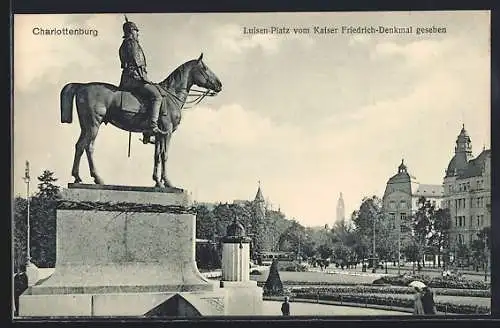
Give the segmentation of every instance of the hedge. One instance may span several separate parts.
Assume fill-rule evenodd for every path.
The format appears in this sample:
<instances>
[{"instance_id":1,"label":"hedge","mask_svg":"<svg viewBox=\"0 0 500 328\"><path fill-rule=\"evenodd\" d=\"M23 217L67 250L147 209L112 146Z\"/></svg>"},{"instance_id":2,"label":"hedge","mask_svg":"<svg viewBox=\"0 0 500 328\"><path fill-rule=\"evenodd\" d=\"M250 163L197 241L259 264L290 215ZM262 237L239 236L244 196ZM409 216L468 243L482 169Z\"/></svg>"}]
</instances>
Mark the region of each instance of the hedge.
<instances>
[{"instance_id":1,"label":"hedge","mask_svg":"<svg viewBox=\"0 0 500 328\"><path fill-rule=\"evenodd\" d=\"M296 263L291 263L293 264L289 264L280 269L280 271L297 272L306 272L308 271L308 267L304 265Z\"/></svg>"},{"instance_id":2,"label":"hedge","mask_svg":"<svg viewBox=\"0 0 500 328\"><path fill-rule=\"evenodd\" d=\"M322 282L300 281L291 281L285 280L287 281L282 281L284 285L291 286L339 286L337 285L346 286L372 286L372 284L366 283L341 282ZM262 281L258 281L258 285L261 286L265 283Z\"/></svg>"},{"instance_id":3,"label":"hedge","mask_svg":"<svg viewBox=\"0 0 500 328\"><path fill-rule=\"evenodd\" d=\"M311 299L342 302L364 304L371 304L396 307L411 308L414 306L413 298L402 298L389 295L357 294L333 294L305 293L292 293L293 298L302 299ZM456 304L444 302L440 303L436 302L436 311L443 313L468 314L490 314L490 308L482 306L476 306L468 304Z\"/></svg>"},{"instance_id":4,"label":"hedge","mask_svg":"<svg viewBox=\"0 0 500 328\"><path fill-rule=\"evenodd\" d=\"M489 282L470 280L458 277L432 277L425 275L402 275L398 276L386 276L376 280L372 283L377 284L388 284L396 286L408 286L409 283L415 280L418 280L423 282L427 285L432 288L440 288L463 289L488 290L491 290L491 285Z\"/></svg>"},{"instance_id":5,"label":"hedge","mask_svg":"<svg viewBox=\"0 0 500 328\"><path fill-rule=\"evenodd\" d=\"M306 293L319 293L323 294L346 293L357 293L364 294L368 293L379 294L414 294L414 290L412 287L388 286L365 286L360 285L356 286L339 286L317 287L308 287L294 286L290 289L295 292ZM451 289L435 288L437 289L432 289L436 295L456 296L477 297L491 297L491 291L487 290L477 290L455 289Z\"/></svg>"}]
</instances>

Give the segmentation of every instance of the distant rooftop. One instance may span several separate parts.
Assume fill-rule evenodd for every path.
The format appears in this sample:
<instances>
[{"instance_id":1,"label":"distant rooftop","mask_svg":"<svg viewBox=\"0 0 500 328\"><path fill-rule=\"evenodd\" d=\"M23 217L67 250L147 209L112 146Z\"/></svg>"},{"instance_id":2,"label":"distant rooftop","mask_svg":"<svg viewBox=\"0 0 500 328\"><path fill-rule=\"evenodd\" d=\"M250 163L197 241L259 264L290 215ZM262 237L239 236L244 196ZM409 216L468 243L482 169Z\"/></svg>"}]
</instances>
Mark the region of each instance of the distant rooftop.
<instances>
[{"instance_id":1,"label":"distant rooftop","mask_svg":"<svg viewBox=\"0 0 500 328\"><path fill-rule=\"evenodd\" d=\"M413 193L414 196L419 196L430 197L434 196L435 197L440 197L444 195L444 189L442 185L424 184L419 184L417 188Z\"/></svg>"}]
</instances>

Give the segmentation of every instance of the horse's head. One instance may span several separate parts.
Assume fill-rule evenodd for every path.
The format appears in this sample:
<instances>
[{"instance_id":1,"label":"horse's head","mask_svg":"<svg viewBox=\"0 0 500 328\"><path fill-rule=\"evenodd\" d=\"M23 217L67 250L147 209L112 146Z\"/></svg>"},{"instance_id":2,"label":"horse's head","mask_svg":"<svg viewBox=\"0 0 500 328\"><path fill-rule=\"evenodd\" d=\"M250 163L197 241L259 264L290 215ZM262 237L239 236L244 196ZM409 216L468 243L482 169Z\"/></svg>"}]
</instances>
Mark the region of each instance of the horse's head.
<instances>
[{"instance_id":1,"label":"horse's head","mask_svg":"<svg viewBox=\"0 0 500 328\"><path fill-rule=\"evenodd\" d=\"M191 71L192 82L196 85L203 88L213 91L217 93L222 90L222 84L218 78L206 65L203 61L203 52L198 59L194 61L194 65Z\"/></svg>"}]
</instances>

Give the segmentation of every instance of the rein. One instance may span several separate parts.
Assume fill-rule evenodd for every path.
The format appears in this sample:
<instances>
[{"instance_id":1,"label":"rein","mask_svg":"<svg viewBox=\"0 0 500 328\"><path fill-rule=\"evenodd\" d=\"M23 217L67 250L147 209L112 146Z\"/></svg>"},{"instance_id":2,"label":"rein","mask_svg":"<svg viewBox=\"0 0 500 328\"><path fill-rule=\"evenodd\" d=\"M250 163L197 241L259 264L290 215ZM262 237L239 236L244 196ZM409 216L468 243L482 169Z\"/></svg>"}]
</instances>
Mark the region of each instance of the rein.
<instances>
[{"instance_id":1,"label":"rein","mask_svg":"<svg viewBox=\"0 0 500 328\"><path fill-rule=\"evenodd\" d=\"M217 93L213 91L208 89L205 91L198 90L194 89L193 89L189 91L193 92L194 93L190 93L186 96L191 97L197 97L196 99L190 100L186 100L185 104L190 104L194 103L193 105L189 107L183 108L185 110L193 108L195 106L201 102L206 96L212 97L216 95L217 95Z\"/></svg>"}]
</instances>

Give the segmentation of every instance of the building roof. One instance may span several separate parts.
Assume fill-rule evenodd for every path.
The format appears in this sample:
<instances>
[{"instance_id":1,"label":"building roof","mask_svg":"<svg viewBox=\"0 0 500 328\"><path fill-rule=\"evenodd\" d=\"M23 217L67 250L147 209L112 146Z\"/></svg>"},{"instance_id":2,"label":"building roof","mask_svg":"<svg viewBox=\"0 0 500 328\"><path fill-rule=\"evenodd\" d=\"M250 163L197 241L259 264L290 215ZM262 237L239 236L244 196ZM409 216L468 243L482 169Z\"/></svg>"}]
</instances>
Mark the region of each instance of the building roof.
<instances>
[{"instance_id":1,"label":"building roof","mask_svg":"<svg viewBox=\"0 0 500 328\"><path fill-rule=\"evenodd\" d=\"M464 169L458 171L457 179L464 179L477 176L481 176L485 165L486 160L491 157L491 150L489 149L487 150L485 149L475 158L469 161Z\"/></svg>"},{"instance_id":2,"label":"building roof","mask_svg":"<svg viewBox=\"0 0 500 328\"><path fill-rule=\"evenodd\" d=\"M262 192L260 186L261 185L259 185L255 198L256 201L265 201L264 196L263 198Z\"/></svg>"},{"instance_id":3,"label":"building roof","mask_svg":"<svg viewBox=\"0 0 500 328\"><path fill-rule=\"evenodd\" d=\"M446 176L453 176L463 170L467 168L468 159L467 158L467 153L463 152L457 152L453 157L449 163L449 164L446 171Z\"/></svg>"},{"instance_id":4,"label":"building roof","mask_svg":"<svg viewBox=\"0 0 500 328\"><path fill-rule=\"evenodd\" d=\"M424 184L419 184L417 190L411 193L415 196L434 197L442 197L444 194L444 189L442 185Z\"/></svg>"},{"instance_id":5,"label":"building roof","mask_svg":"<svg viewBox=\"0 0 500 328\"><path fill-rule=\"evenodd\" d=\"M398 168L398 173L393 176L389 179L387 183L389 184L396 183L415 182L416 178L408 173L407 168L408 167L404 164L404 160L402 160L402 161Z\"/></svg>"}]
</instances>

